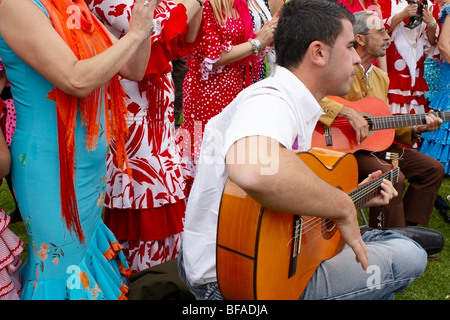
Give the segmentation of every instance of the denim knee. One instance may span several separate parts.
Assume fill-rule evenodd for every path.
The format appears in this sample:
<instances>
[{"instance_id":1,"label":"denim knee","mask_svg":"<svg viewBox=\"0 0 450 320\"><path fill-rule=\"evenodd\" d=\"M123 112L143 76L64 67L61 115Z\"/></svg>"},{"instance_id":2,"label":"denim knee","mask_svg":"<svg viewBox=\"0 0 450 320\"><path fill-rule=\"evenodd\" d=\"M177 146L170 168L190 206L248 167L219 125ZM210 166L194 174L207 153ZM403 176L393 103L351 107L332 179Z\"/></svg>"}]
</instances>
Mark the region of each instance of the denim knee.
<instances>
[{"instance_id":1,"label":"denim knee","mask_svg":"<svg viewBox=\"0 0 450 320\"><path fill-rule=\"evenodd\" d=\"M393 267L399 270L393 270L394 273L399 273L408 274L412 280L414 280L420 277L424 271L427 265L427 254L425 250L418 244L414 241L410 239L403 239L400 238L390 241L390 244L394 253L393 256L394 261L393 263Z\"/></svg>"}]
</instances>

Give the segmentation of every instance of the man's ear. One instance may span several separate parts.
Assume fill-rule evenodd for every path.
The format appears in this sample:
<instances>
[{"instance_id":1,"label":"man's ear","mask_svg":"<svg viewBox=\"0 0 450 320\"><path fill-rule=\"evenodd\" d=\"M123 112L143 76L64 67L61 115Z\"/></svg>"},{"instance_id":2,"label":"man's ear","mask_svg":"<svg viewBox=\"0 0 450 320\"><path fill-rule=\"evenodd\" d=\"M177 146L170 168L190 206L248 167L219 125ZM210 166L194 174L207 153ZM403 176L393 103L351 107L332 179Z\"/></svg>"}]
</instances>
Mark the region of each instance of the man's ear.
<instances>
[{"instance_id":1,"label":"man's ear","mask_svg":"<svg viewBox=\"0 0 450 320\"><path fill-rule=\"evenodd\" d=\"M366 43L366 37L364 35L360 34L356 34L355 36L355 40L357 44L364 47Z\"/></svg>"},{"instance_id":2,"label":"man's ear","mask_svg":"<svg viewBox=\"0 0 450 320\"><path fill-rule=\"evenodd\" d=\"M328 62L330 54L330 47L324 44L323 42L319 41L313 41L310 45L307 52L310 58L312 63L322 66L326 65Z\"/></svg>"}]
</instances>

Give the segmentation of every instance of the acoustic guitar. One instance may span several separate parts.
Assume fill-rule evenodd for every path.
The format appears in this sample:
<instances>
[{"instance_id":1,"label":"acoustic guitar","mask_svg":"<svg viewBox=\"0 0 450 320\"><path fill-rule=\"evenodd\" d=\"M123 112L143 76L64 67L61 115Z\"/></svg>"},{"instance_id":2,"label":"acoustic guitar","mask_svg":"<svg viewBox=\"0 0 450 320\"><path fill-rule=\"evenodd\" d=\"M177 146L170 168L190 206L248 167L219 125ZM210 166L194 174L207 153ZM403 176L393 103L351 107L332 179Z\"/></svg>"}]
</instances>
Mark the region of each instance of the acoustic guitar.
<instances>
[{"instance_id":1,"label":"acoustic guitar","mask_svg":"<svg viewBox=\"0 0 450 320\"><path fill-rule=\"evenodd\" d=\"M273 211L263 207L229 179L223 191L218 220L217 243L217 264L216 269L220 291L225 299L242 300L252 300L299 299L312 276L321 262L334 256L341 238L337 227L331 220ZM355 207L359 208L378 193L383 178L395 182L398 178L398 166L377 179L358 187L357 164L355 157L349 153L343 153L327 149L313 148L307 152L301 152L297 154L318 176L332 185L348 193L355 203Z\"/></svg>"},{"instance_id":2,"label":"acoustic guitar","mask_svg":"<svg viewBox=\"0 0 450 320\"><path fill-rule=\"evenodd\" d=\"M415 125L426 124L426 114L414 114L392 115L389 106L381 99L374 97L367 97L357 101L349 101L337 96L326 96L329 98L354 109L363 115L369 123L370 129L369 136L358 145L356 139L356 135L354 130L347 119L338 116L333 122L331 126L326 126L320 122L318 122L312 136L312 146L324 148L328 148L344 152L354 152L358 150L378 151L382 151L386 149L393 143L395 134L395 128ZM447 122L450 118L450 112L436 111L435 115Z\"/></svg>"}]
</instances>

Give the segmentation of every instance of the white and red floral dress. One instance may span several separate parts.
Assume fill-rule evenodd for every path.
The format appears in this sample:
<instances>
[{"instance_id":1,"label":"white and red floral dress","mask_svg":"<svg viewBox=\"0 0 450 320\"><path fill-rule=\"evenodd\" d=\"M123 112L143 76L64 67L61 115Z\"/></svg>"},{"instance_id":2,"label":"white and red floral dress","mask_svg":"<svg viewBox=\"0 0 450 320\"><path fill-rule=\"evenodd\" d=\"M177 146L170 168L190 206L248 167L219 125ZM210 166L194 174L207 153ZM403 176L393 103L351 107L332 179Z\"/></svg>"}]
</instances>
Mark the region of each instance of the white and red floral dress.
<instances>
[{"instance_id":1,"label":"white and red floral dress","mask_svg":"<svg viewBox=\"0 0 450 320\"><path fill-rule=\"evenodd\" d=\"M184 223L185 203L185 190L188 171L182 163L180 150L175 142L174 111L174 85L171 74L171 61L179 58L186 54L187 47L183 42L183 36L187 30L186 8L171 1L164 0L155 10L154 23L155 27L151 37L152 50L145 78L140 83L122 79L121 82L130 99L128 103L128 124L130 133L126 145L129 162L132 171L131 178L117 167L114 145L112 145L107 161L108 179L105 200L105 222L119 240L123 247L132 271L136 272L172 259L178 256ZM134 0L87 0L90 9L105 25L118 38L124 35L129 27L129 21Z\"/></svg>"}]
</instances>

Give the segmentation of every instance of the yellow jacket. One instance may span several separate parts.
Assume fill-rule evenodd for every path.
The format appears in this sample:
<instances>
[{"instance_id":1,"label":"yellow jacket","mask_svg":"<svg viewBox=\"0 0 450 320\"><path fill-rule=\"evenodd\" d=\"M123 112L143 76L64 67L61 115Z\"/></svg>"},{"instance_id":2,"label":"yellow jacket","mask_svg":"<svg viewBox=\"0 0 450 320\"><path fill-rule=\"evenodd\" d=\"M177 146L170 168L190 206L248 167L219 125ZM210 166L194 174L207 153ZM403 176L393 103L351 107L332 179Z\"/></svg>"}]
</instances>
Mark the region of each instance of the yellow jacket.
<instances>
[{"instance_id":1,"label":"yellow jacket","mask_svg":"<svg viewBox=\"0 0 450 320\"><path fill-rule=\"evenodd\" d=\"M389 83L389 78L380 68L373 66L368 80L362 65L357 65L355 77L348 94L341 97L350 101L356 101L368 97L376 97L381 99L388 104L387 96ZM322 115L319 120L325 125L330 126L344 105L341 104L325 97L320 103L326 115ZM394 140L400 143L412 146L416 141L417 138L413 137L412 126L395 128L395 136ZM369 85L367 87L367 81L369 81Z\"/></svg>"}]
</instances>

